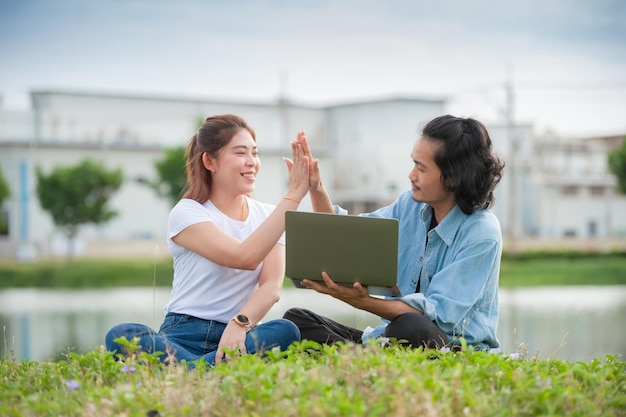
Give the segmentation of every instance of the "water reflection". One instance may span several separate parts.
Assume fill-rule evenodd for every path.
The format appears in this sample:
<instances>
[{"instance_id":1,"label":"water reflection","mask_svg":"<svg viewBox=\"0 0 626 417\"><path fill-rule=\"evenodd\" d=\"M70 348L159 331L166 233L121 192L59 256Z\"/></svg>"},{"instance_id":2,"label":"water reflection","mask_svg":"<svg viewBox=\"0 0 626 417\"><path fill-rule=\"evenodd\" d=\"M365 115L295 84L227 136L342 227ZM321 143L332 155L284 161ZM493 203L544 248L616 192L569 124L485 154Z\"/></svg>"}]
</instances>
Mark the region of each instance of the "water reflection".
<instances>
[{"instance_id":1,"label":"water reflection","mask_svg":"<svg viewBox=\"0 0 626 417\"><path fill-rule=\"evenodd\" d=\"M99 290L63 290L13 289L0 291L0 325L3 331L3 343L0 349L0 354L36 360L56 359L69 350L86 352L103 343L104 334L114 324L127 321L143 323L158 328L163 318L162 308L167 300L170 288L148 288L143 287ZM500 298L501 314L498 333L503 352L510 353L522 350L531 356L585 361L609 354L619 354L626 359L626 338L623 330L626 326L626 286L585 287L548 287L508 290L502 289ZM286 289L279 303L268 313L266 320L279 317L289 308L294 306L305 307L357 328L378 324L378 318L370 313L358 311L341 302L308 290Z\"/></svg>"}]
</instances>

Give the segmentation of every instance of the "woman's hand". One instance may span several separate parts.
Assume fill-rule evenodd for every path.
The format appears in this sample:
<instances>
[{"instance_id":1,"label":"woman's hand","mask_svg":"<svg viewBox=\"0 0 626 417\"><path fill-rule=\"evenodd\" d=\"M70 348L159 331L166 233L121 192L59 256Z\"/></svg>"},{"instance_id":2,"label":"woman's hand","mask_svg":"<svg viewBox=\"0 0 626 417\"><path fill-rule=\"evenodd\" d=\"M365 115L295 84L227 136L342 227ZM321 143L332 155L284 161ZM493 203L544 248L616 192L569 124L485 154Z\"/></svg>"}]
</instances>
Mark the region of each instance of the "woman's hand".
<instances>
[{"instance_id":1,"label":"woman's hand","mask_svg":"<svg viewBox=\"0 0 626 417\"><path fill-rule=\"evenodd\" d=\"M292 154L292 160L287 158L283 158L286 162L289 173L289 196L300 201L307 194L309 186L309 158L304 153L302 144L297 140L291 142ZM305 132L298 132L298 138L302 134Z\"/></svg>"},{"instance_id":2,"label":"woman's hand","mask_svg":"<svg viewBox=\"0 0 626 417\"><path fill-rule=\"evenodd\" d=\"M319 160L313 158L306 136L305 131L299 131L296 141L292 141L292 149L294 146L299 146L302 148L303 156L308 162L308 187L310 194L312 204L314 211L318 212L335 213L335 211L331 200L322 183L319 167ZM286 160L289 167L291 161L287 160Z\"/></svg>"},{"instance_id":3,"label":"woman's hand","mask_svg":"<svg viewBox=\"0 0 626 417\"><path fill-rule=\"evenodd\" d=\"M320 187L321 181L321 177L319 169L319 160L314 158L313 158L311 150L306 137L306 133L302 131L298 133L297 138L295 142L301 144L303 149L304 156L308 158L309 164L309 191L316 191Z\"/></svg>"},{"instance_id":4,"label":"woman's hand","mask_svg":"<svg viewBox=\"0 0 626 417\"><path fill-rule=\"evenodd\" d=\"M220 363L223 359L227 361L233 358L232 353L227 353L223 350L230 352L232 351L237 352L242 355L247 353L245 345L247 329L236 324L231 320L226 327L221 337L216 354L216 363Z\"/></svg>"}]
</instances>

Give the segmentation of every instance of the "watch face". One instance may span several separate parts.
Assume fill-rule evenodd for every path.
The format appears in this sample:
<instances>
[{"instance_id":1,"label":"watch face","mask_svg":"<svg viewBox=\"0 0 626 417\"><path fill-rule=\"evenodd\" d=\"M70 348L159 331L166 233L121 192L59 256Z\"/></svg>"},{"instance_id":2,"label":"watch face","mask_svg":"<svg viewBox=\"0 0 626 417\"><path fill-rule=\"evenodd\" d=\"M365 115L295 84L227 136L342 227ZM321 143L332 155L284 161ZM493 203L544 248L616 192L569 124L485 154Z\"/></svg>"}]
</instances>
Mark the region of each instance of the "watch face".
<instances>
[{"instance_id":1,"label":"watch face","mask_svg":"<svg viewBox=\"0 0 626 417\"><path fill-rule=\"evenodd\" d=\"M243 315L237 315L237 320L242 323L244 324L248 324L249 322L249 318L247 316Z\"/></svg>"}]
</instances>

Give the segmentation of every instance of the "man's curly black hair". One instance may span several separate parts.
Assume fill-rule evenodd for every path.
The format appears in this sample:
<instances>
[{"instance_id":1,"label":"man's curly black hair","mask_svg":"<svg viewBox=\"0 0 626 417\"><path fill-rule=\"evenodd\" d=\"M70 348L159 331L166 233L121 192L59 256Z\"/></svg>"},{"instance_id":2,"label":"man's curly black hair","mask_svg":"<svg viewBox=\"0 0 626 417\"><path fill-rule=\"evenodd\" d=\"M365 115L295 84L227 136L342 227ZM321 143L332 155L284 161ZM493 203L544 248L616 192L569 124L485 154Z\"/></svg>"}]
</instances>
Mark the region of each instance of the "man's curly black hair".
<instances>
[{"instance_id":1,"label":"man's curly black hair","mask_svg":"<svg viewBox=\"0 0 626 417\"><path fill-rule=\"evenodd\" d=\"M492 153L492 143L484 124L472 118L461 118L448 115L443 115L432 120L423 128L422 135L427 139L438 142L440 145L435 153L434 159L441 172L443 185L445 189L454 193L456 203L465 214L471 214L477 209L485 209L491 207L494 201L493 191L501 179L504 164L497 156Z\"/></svg>"}]
</instances>

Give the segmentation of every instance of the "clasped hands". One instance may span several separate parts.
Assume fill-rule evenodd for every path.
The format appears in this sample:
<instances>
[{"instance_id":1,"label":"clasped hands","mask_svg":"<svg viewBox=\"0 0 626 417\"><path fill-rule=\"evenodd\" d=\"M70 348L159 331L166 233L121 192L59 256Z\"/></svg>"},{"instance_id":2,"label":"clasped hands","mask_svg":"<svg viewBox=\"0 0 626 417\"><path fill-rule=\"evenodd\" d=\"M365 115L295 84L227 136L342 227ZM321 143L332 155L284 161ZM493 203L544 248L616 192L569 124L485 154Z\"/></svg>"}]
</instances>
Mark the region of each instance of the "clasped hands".
<instances>
[{"instance_id":1,"label":"clasped hands","mask_svg":"<svg viewBox=\"0 0 626 417\"><path fill-rule=\"evenodd\" d=\"M336 284L326 272L322 272L323 284L319 282L306 279L302 280L302 284L308 288L314 290L319 293L327 294L358 308L364 304L366 299L370 298L366 287L357 282L351 287ZM291 144L294 151L294 158L298 152L302 152L303 159L308 160L309 179L308 177L309 190L314 191L318 190L321 184L321 178L318 161L313 156L304 131L299 131L296 139ZM290 169L294 165L290 160L285 159Z\"/></svg>"},{"instance_id":2,"label":"clasped hands","mask_svg":"<svg viewBox=\"0 0 626 417\"><path fill-rule=\"evenodd\" d=\"M307 140L305 131L299 131L295 140L291 141L291 145L294 159L292 160L288 158L283 158L287 164L288 170L291 171L294 166L294 160L298 161L299 156L307 165L308 167L308 184L310 190L316 190L319 186L321 182L321 177L319 169L319 160L312 157L312 153Z\"/></svg>"}]
</instances>

